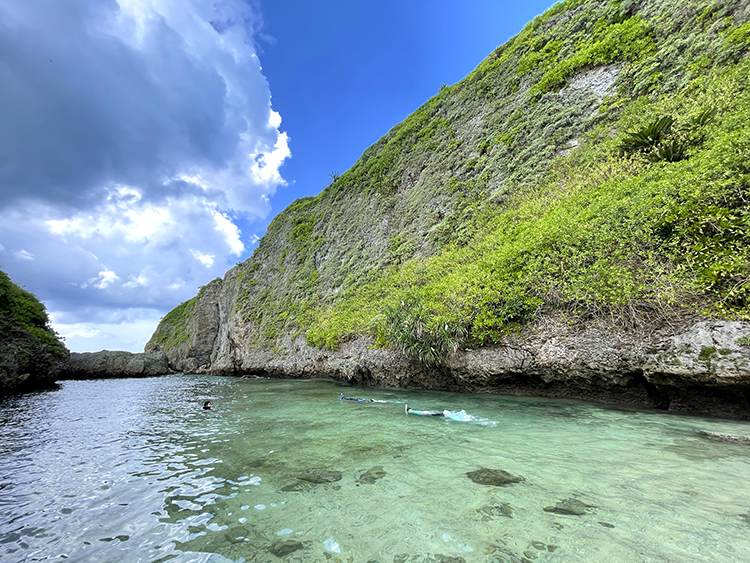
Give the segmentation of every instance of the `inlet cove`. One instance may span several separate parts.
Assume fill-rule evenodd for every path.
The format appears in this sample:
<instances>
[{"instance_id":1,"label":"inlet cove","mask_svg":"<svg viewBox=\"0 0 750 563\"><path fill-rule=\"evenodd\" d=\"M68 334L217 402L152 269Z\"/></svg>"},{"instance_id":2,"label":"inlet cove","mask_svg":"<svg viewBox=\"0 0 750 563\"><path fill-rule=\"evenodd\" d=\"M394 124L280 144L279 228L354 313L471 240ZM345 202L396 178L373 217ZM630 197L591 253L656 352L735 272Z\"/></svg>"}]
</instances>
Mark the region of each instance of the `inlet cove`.
<instances>
[{"instance_id":1,"label":"inlet cove","mask_svg":"<svg viewBox=\"0 0 750 563\"><path fill-rule=\"evenodd\" d=\"M276 215L255 248L191 286L165 274L163 287L192 289L164 304L144 289L148 276L117 274L116 263L61 291L95 290L117 308L126 291L142 291L138 307L158 312L137 350L70 351L53 327L45 304L2 270L0 277L0 561L275 563L681 563L750 561L750 241L750 5L746 0L563 0L532 20L455 84L446 84L363 153L355 163ZM232 214L205 200L219 231L240 236ZM27 250L12 253L0 244L2 263L42 264ZM185 247L178 250L208 273L215 254ZM179 181L208 199L210 191L182 177ZM221 35L224 23L211 21L201 32ZM138 199L136 188L118 200L123 209ZM50 220L61 233L83 223ZM175 234L168 245L175 253L184 240ZM279 113L268 124L278 133Z\"/></svg>"},{"instance_id":2,"label":"inlet cove","mask_svg":"<svg viewBox=\"0 0 750 563\"><path fill-rule=\"evenodd\" d=\"M414 563L648 561L744 561L750 559L750 491L742 485L750 469L750 445L736 437L750 434L750 423L687 416L556 399L515 398L478 394L356 388L329 380L246 379L211 376L169 376L161 378L67 381L56 390L20 395L2 401L3 425L13 433L2 437L0 557L3 561L62 560L74 561L357 562ZM406 415L404 406L440 412L443 416ZM363 402L340 401L341 395L367 399Z\"/></svg>"}]
</instances>

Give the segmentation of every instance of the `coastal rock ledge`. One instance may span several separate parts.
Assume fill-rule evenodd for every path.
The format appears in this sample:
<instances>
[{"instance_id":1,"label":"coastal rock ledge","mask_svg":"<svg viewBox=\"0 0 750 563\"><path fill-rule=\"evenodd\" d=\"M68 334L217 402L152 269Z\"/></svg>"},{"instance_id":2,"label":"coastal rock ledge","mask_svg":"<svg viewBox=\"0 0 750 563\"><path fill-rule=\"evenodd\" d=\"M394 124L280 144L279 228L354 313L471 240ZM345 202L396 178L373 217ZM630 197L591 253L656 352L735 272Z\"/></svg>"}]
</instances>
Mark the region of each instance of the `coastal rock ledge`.
<instances>
[{"instance_id":1,"label":"coastal rock ledge","mask_svg":"<svg viewBox=\"0 0 750 563\"><path fill-rule=\"evenodd\" d=\"M311 347L302 335L281 337L274 350L261 350L241 339L242 331L232 324L230 307L218 300L213 307L196 307L186 331L186 337L176 346L165 351L174 370L187 373L285 378L327 378L363 386L579 399L596 402L654 408L670 411L750 420L750 322L701 320L686 324L678 330L655 331L647 335L638 331L618 330L611 326L570 327L562 320L547 319L522 336L511 336L495 346L474 350L460 350L448 357L441 365L427 367L395 350L374 347L371 338L357 338L344 343L335 351ZM146 351L156 349L151 343Z\"/></svg>"},{"instance_id":2,"label":"coastal rock ledge","mask_svg":"<svg viewBox=\"0 0 750 563\"><path fill-rule=\"evenodd\" d=\"M135 353L124 351L115 351L103 350L98 352L82 353L72 352L67 364L57 379L83 379L156 376L173 373L169 366L167 356L160 350L153 350L147 353Z\"/></svg>"}]
</instances>

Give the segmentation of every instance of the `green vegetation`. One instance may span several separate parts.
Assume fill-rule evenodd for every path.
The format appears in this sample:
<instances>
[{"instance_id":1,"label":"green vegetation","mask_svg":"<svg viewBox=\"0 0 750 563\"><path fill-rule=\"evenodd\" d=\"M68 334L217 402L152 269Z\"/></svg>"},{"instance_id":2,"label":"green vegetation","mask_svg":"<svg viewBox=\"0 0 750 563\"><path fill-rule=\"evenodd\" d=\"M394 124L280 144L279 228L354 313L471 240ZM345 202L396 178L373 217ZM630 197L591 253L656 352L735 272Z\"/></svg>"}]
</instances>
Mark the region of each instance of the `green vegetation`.
<instances>
[{"instance_id":1,"label":"green vegetation","mask_svg":"<svg viewBox=\"0 0 750 563\"><path fill-rule=\"evenodd\" d=\"M189 341L189 335L186 329L192 311L198 298L195 297L185 302L184 302L168 313L161 321L157 330L149 341L148 346L157 345L167 352L181 343Z\"/></svg>"},{"instance_id":2,"label":"green vegetation","mask_svg":"<svg viewBox=\"0 0 750 563\"><path fill-rule=\"evenodd\" d=\"M444 352L458 341L460 345L483 345L495 341L515 323L523 323L540 311L561 310L613 315L624 321L636 321L640 313L668 315L675 307L689 308L712 316L738 318L750 317L750 244L748 187L750 180L746 157L750 148L750 64L746 62L724 71L718 71L687 94L655 101L645 98L635 101L616 122L622 131L640 115L653 120L665 110L679 109L700 117L708 100L716 104L717 123L703 123L710 129L704 146L686 149L684 161L652 163L621 156L619 148L632 134L626 133L624 139L607 139L608 123L593 130L581 148L555 164L544 184L516 195L513 205L495 215L467 246L452 245L430 259L414 259L402 268L389 270L374 284L348 293L348 298L321 322L328 325L334 317L341 331L367 332L368 316L385 310L387 318L398 302L419 303L416 314L403 313L416 328L410 333L424 335L423 344ZM439 327L445 318L461 319L468 330L450 329L450 346L432 346L436 333L418 327ZM405 349L402 333L395 330L387 323L385 342ZM310 343L321 345L317 326L309 334Z\"/></svg>"},{"instance_id":3,"label":"green vegetation","mask_svg":"<svg viewBox=\"0 0 750 563\"><path fill-rule=\"evenodd\" d=\"M620 21L612 21L603 17L595 23L589 41L580 40L575 43L573 54L564 58L556 57L547 64L545 73L532 89L533 93L543 93L562 88L571 77L582 70L602 65L627 61L642 60L654 52L654 43L650 36L649 26L638 16ZM555 53L562 50L563 45L560 41ZM523 58L519 63L519 71L523 63Z\"/></svg>"},{"instance_id":4,"label":"green vegetation","mask_svg":"<svg viewBox=\"0 0 750 563\"><path fill-rule=\"evenodd\" d=\"M623 154L635 154L639 153L652 162L676 162L685 158L690 147L700 146L705 139L704 129L713 119L716 113L716 109L707 109L690 118L685 122L674 127L676 120L670 116L662 116L649 123L637 130L627 132L619 146L620 150Z\"/></svg>"},{"instance_id":5,"label":"green vegetation","mask_svg":"<svg viewBox=\"0 0 750 563\"><path fill-rule=\"evenodd\" d=\"M449 318L441 312L432 310L416 297L410 297L399 305L392 306L386 309L383 323L381 327L382 335L388 344L429 365L437 363L448 354L456 351L463 342L466 336L468 328L459 316L454 315Z\"/></svg>"},{"instance_id":6,"label":"green vegetation","mask_svg":"<svg viewBox=\"0 0 750 563\"><path fill-rule=\"evenodd\" d=\"M715 347L702 347L700 352L697 358L702 361L709 361L716 358L718 356L717 351Z\"/></svg>"},{"instance_id":7,"label":"green vegetation","mask_svg":"<svg viewBox=\"0 0 750 563\"><path fill-rule=\"evenodd\" d=\"M66 357L68 352L56 333L50 326L45 306L32 294L26 291L11 281L5 272L0 271L0 318L11 319L14 325L30 334L38 345L53 355L62 358ZM34 350L28 349L25 353L31 355Z\"/></svg>"},{"instance_id":8,"label":"green vegetation","mask_svg":"<svg viewBox=\"0 0 750 563\"><path fill-rule=\"evenodd\" d=\"M198 302L208 290L217 286L221 286L223 282L221 278L216 278L200 288L197 296L189 300L182 303L162 318L159 325L147 344L147 349L157 346L163 350L167 351L190 341L190 334L187 329L190 318Z\"/></svg>"},{"instance_id":9,"label":"green vegetation","mask_svg":"<svg viewBox=\"0 0 750 563\"><path fill-rule=\"evenodd\" d=\"M351 169L336 177L318 196L296 201L273 221L252 258L228 273L245 341L253 347L283 347L283 336L304 334L311 345L334 349L350 338L369 334L377 345L397 348L427 364L437 364L458 348L488 346L511 334L528 330L544 315L559 316L574 324L597 318L628 327L658 324L691 315L750 320L750 23L742 0L672 0L622 1L564 0L530 23L520 34L496 50L459 84L442 86L437 94L371 147Z\"/></svg>"}]
</instances>

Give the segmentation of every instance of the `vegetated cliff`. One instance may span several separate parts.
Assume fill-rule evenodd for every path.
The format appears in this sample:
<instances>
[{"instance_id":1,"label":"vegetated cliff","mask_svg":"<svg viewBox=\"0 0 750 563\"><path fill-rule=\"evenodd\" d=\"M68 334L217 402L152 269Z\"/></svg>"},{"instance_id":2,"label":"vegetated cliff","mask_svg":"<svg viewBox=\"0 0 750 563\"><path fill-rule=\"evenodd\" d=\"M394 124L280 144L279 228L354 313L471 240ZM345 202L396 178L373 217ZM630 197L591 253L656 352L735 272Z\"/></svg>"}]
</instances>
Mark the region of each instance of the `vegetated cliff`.
<instances>
[{"instance_id":1,"label":"vegetated cliff","mask_svg":"<svg viewBox=\"0 0 750 563\"><path fill-rule=\"evenodd\" d=\"M24 290L10 280L4 272L0 272L0 395L20 390L37 388L53 383L67 363L69 352L49 325L49 321L45 307L34 295Z\"/></svg>"},{"instance_id":2,"label":"vegetated cliff","mask_svg":"<svg viewBox=\"0 0 750 563\"><path fill-rule=\"evenodd\" d=\"M497 49L460 83L446 87L364 153L359 161L316 196L296 201L274 219L252 257L201 289L200 293L165 316L145 350L163 349L173 368L187 372L332 377L362 384L566 396L739 416L750 414L750 74L750 5L742 0L564 0L527 25L520 34Z\"/></svg>"}]
</instances>

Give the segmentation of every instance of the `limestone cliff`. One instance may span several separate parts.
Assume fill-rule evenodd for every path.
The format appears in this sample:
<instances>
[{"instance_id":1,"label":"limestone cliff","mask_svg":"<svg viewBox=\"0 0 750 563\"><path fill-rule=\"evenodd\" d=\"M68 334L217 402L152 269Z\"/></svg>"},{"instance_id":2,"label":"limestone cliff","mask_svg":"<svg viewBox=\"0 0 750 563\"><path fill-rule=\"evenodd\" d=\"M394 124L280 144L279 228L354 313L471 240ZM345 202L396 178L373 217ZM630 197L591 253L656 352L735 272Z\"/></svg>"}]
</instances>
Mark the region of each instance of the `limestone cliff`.
<instances>
[{"instance_id":1,"label":"limestone cliff","mask_svg":"<svg viewBox=\"0 0 750 563\"><path fill-rule=\"evenodd\" d=\"M607 322L591 323L597 326L575 326L547 317L528 327L524 335L506 337L501 344L474 350L458 350L438 366L426 366L397 350L373 347L373 337L357 337L332 350L311 347L303 336L285 336L275 351L244 346L234 338L243 329L232 316L234 295L231 278L226 285L215 281L193 308L192 337L168 354L172 368L187 373L292 378L330 378L358 385L572 398L611 403L632 404L676 411L750 419L750 323L734 321L701 321L686 324L681 331L664 329L652 334L620 329Z\"/></svg>"},{"instance_id":2,"label":"limestone cliff","mask_svg":"<svg viewBox=\"0 0 750 563\"><path fill-rule=\"evenodd\" d=\"M738 416L748 414L750 319L750 169L750 6L740 0L658 0L624 1L564 0L533 21L457 85L447 86L369 149L359 161L316 196L296 201L274 219L253 256L164 317L146 350L163 349L173 368L188 372L336 378L362 384L578 397Z\"/></svg>"}]
</instances>

